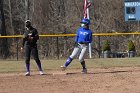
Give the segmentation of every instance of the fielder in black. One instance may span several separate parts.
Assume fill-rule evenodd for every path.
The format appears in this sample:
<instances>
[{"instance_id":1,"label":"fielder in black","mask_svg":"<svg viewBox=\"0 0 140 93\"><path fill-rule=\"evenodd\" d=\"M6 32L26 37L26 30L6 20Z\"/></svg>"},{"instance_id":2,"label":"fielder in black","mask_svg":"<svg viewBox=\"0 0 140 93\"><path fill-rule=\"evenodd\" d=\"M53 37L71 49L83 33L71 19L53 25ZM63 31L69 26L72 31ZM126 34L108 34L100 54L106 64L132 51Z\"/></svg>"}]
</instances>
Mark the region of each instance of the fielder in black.
<instances>
[{"instance_id":1,"label":"fielder in black","mask_svg":"<svg viewBox=\"0 0 140 93\"><path fill-rule=\"evenodd\" d=\"M32 57L33 55L35 62L36 60L37 66L38 66L40 75L43 75L43 73L40 60L38 54L37 43L36 43L39 38L39 36L37 30L31 26L31 21L29 20L27 20L25 24L26 24L26 28L28 29L24 32L23 40L23 44L22 42L23 47L21 48L22 50L24 46L25 50L24 48L25 52L25 57L26 69L27 73L26 71L25 76L30 76L30 58L32 52Z\"/></svg>"}]
</instances>

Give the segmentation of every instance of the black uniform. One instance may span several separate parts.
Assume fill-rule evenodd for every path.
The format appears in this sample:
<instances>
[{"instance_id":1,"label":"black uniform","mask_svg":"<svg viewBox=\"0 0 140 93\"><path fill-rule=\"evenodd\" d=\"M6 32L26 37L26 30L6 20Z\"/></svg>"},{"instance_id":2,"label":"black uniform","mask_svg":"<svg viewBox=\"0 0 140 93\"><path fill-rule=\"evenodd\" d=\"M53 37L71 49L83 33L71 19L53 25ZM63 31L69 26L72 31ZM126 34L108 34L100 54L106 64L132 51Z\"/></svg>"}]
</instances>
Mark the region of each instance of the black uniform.
<instances>
[{"instance_id":1,"label":"black uniform","mask_svg":"<svg viewBox=\"0 0 140 93\"><path fill-rule=\"evenodd\" d=\"M31 27L26 30L24 34L23 41L23 43L22 44L25 49L25 60L26 66L28 73L30 70L29 66L30 68L30 58L31 52L33 56L35 61L36 61L36 62L38 66L40 71L42 71L41 63L38 56L37 41L39 38L39 36L37 30L31 26Z\"/></svg>"}]
</instances>

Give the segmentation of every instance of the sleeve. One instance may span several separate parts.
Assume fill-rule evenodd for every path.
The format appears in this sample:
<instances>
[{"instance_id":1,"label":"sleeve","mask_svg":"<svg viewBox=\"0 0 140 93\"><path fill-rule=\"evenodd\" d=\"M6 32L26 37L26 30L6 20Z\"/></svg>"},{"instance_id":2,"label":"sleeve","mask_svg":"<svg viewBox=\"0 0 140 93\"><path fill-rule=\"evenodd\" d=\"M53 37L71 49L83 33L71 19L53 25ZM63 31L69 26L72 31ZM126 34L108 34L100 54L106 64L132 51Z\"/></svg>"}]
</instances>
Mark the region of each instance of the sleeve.
<instances>
[{"instance_id":1,"label":"sleeve","mask_svg":"<svg viewBox=\"0 0 140 93\"><path fill-rule=\"evenodd\" d=\"M35 40L35 41L39 39L38 31L35 29L34 28L35 32L35 37L34 35L33 40Z\"/></svg>"},{"instance_id":2,"label":"sleeve","mask_svg":"<svg viewBox=\"0 0 140 93\"><path fill-rule=\"evenodd\" d=\"M22 47L24 47L25 43L25 39L23 37Z\"/></svg>"},{"instance_id":3,"label":"sleeve","mask_svg":"<svg viewBox=\"0 0 140 93\"><path fill-rule=\"evenodd\" d=\"M79 34L79 30L77 30L76 37L75 38L75 42L78 42Z\"/></svg>"}]
</instances>

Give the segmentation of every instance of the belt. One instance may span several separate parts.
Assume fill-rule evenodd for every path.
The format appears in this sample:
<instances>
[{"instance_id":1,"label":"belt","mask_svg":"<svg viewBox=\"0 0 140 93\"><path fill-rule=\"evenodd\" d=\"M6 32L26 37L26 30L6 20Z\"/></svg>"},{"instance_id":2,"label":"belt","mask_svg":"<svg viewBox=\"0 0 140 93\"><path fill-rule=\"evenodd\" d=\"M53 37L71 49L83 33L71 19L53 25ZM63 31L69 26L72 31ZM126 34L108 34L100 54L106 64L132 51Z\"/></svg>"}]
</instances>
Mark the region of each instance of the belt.
<instances>
[{"instance_id":1,"label":"belt","mask_svg":"<svg viewBox=\"0 0 140 93\"><path fill-rule=\"evenodd\" d=\"M89 43L83 42L79 42L79 44L87 44Z\"/></svg>"}]
</instances>

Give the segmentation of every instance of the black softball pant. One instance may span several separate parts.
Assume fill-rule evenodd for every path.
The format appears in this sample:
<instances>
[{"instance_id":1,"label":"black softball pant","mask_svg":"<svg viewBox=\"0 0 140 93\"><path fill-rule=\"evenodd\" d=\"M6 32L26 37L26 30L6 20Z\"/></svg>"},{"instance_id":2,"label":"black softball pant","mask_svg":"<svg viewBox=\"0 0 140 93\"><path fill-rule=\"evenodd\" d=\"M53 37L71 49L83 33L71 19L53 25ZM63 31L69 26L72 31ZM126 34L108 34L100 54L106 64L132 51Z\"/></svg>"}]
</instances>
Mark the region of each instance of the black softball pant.
<instances>
[{"instance_id":1,"label":"black softball pant","mask_svg":"<svg viewBox=\"0 0 140 93\"><path fill-rule=\"evenodd\" d=\"M40 60L39 59L37 46L33 46L27 45L25 47L25 60L26 64L30 64L30 61L31 53L33 57L37 64L41 64Z\"/></svg>"}]
</instances>

